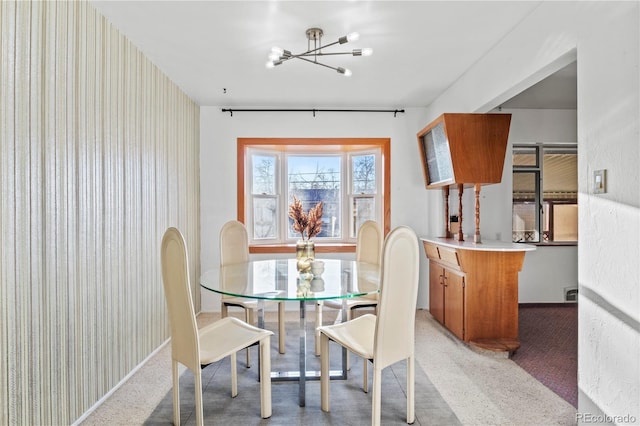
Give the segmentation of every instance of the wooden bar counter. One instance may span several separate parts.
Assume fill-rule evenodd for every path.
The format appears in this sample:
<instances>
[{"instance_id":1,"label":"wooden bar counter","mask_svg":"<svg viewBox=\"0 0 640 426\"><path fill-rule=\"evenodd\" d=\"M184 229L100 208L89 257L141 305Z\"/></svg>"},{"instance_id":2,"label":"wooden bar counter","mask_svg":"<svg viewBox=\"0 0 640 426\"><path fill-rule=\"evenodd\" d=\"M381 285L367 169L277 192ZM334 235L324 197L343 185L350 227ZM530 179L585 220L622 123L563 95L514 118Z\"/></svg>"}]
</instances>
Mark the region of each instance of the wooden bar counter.
<instances>
[{"instance_id":1,"label":"wooden bar counter","mask_svg":"<svg viewBox=\"0 0 640 426\"><path fill-rule=\"evenodd\" d=\"M525 252L537 249L532 245L487 241L479 243L460 241L449 238L436 238L422 237L422 241L429 261L429 285L430 311L436 320L465 342L488 350L513 352L520 346L518 335L518 274L522 268Z\"/></svg>"}]
</instances>

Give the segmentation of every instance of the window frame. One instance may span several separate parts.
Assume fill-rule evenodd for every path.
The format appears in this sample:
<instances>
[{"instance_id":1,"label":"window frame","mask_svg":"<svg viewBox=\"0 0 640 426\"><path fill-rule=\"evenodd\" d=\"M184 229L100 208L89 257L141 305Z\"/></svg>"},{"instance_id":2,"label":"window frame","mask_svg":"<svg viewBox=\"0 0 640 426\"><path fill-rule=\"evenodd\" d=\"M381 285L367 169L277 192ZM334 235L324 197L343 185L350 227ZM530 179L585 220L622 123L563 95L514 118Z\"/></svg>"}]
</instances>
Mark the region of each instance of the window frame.
<instances>
[{"instance_id":1,"label":"window frame","mask_svg":"<svg viewBox=\"0 0 640 426\"><path fill-rule=\"evenodd\" d=\"M549 241L549 236L553 236L554 232L553 226L554 222L553 213L553 206L559 204L577 204L577 192L575 199L563 198L545 200L544 193L544 155L549 151L574 151L577 157L578 151L577 143L550 143L520 144L514 143L512 149L512 155L514 155L517 149L528 149L535 150L536 156L536 165L512 165L512 176L518 173L532 173L536 175L536 188L534 196L536 207L536 215L535 220L538 237L538 241L513 241L513 236L511 242L530 244L541 246L574 246L578 244L578 240L572 241ZM547 220L549 224L549 229L547 237L545 239L545 223ZM512 191L512 222L513 220L513 212L514 200ZM544 213L546 204L548 212ZM514 231L512 226L512 235Z\"/></svg>"},{"instance_id":2,"label":"window frame","mask_svg":"<svg viewBox=\"0 0 640 426\"><path fill-rule=\"evenodd\" d=\"M382 227L385 235L390 231L390 138L237 138L237 219L244 224L251 216L247 210L248 202L246 197L252 197L251 182L246 182L247 177L247 170L250 166L249 152L253 150L273 153L277 151L302 153L306 152L317 153L324 151L331 153L338 151L347 154L348 161L351 161L351 152L364 153L368 150L380 150L381 176L375 176L379 183L382 203L381 210ZM295 249L295 241L260 244L250 243L249 249L250 253L288 253ZM339 242L316 242L316 252L325 253L355 252L355 242L343 240ZM343 203L351 201L353 193L351 175L344 182L348 187L344 188ZM286 167L281 157L279 167ZM284 216L283 212L278 211L278 216ZM347 227L352 226L350 218ZM342 217L350 217L345 212ZM275 191L279 191L280 183Z\"/></svg>"}]
</instances>

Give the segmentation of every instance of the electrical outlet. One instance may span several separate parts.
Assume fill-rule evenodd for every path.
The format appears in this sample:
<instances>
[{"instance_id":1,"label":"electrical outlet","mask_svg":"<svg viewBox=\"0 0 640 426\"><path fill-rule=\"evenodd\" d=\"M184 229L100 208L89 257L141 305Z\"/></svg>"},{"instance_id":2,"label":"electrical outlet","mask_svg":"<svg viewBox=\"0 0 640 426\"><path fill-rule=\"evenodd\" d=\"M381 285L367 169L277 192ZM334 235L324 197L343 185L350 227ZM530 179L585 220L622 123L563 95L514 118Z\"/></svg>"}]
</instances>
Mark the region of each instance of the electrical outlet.
<instances>
[{"instance_id":1,"label":"electrical outlet","mask_svg":"<svg viewBox=\"0 0 640 426\"><path fill-rule=\"evenodd\" d=\"M606 193L607 189L606 188L606 169L601 169L603 170L598 170L594 171L593 188L593 194L601 194Z\"/></svg>"}]
</instances>

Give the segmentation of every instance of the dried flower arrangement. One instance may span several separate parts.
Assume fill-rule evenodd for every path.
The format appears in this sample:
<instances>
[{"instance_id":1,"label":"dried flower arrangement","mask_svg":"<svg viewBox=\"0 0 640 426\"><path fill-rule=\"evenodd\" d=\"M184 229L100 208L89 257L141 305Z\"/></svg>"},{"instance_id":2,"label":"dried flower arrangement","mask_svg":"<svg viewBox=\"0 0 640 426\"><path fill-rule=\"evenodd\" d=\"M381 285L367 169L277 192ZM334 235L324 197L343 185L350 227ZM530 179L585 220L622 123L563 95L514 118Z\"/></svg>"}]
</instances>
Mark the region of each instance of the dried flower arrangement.
<instances>
[{"instance_id":1,"label":"dried flower arrangement","mask_svg":"<svg viewBox=\"0 0 640 426\"><path fill-rule=\"evenodd\" d=\"M303 209L302 203L294 194L293 201L290 205L288 215L293 221L293 225L292 227L294 231L301 234L302 240L309 240L319 234L322 229L322 224L321 220L323 212L323 204L321 200L316 206L310 209L308 213L305 213ZM305 239L305 232L307 236Z\"/></svg>"}]
</instances>

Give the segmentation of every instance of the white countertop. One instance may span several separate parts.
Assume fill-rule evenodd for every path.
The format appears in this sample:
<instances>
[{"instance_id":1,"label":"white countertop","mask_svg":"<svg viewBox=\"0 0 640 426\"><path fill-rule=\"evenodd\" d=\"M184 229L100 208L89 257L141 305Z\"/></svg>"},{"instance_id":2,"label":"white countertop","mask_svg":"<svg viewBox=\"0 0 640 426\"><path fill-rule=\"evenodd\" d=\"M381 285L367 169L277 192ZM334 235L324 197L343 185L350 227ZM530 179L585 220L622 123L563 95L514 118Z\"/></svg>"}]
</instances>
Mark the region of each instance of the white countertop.
<instances>
[{"instance_id":1,"label":"white countertop","mask_svg":"<svg viewBox=\"0 0 640 426\"><path fill-rule=\"evenodd\" d=\"M480 243L475 243L473 240L473 236L470 236L468 240L460 242L452 238L436 237L420 237L420 240L427 242L444 246L456 249L474 250L483 251L502 251L506 252L527 251L532 251L536 250L536 246L528 244L516 243L508 243L500 241L490 240L484 240Z\"/></svg>"}]
</instances>

